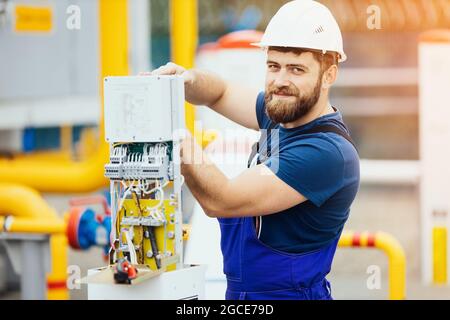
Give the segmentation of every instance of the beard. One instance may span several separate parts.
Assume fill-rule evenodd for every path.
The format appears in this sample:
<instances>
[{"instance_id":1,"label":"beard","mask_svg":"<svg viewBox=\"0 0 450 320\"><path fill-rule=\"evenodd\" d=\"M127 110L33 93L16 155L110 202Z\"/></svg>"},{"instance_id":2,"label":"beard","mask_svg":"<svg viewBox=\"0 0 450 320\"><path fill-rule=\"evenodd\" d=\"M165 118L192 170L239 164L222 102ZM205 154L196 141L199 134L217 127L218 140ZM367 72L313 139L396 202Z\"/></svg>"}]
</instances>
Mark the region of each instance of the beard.
<instances>
[{"instance_id":1,"label":"beard","mask_svg":"<svg viewBox=\"0 0 450 320\"><path fill-rule=\"evenodd\" d=\"M297 87L292 84L284 87L278 87L270 84L266 89L265 95L266 113L269 118L275 123L289 123L295 121L308 114L317 103L320 97L321 89L321 77L319 77L314 88L310 94L304 95L301 94ZM295 101L285 101L281 99L273 99L274 94L286 95L295 98Z\"/></svg>"}]
</instances>

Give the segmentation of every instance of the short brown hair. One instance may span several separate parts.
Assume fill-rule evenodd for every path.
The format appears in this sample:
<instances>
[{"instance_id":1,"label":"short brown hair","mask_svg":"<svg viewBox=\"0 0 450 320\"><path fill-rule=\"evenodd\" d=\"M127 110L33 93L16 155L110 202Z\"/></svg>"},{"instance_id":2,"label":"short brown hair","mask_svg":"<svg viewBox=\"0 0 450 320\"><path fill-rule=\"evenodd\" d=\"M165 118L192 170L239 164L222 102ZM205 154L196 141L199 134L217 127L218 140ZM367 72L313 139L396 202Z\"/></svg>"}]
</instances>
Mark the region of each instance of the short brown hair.
<instances>
[{"instance_id":1,"label":"short brown hair","mask_svg":"<svg viewBox=\"0 0 450 320\"><path fill-rule=\"evenodd\" d=\"M315 50L303 48L288 47L270 46L267 50L272 50L280 52L286 52L284 53L290 52L295 54L300 55L305 52L311 52L315 60L320 64L322 73L326 70L333 65L338 66L338 58L339 54L335 52L327 52L324 54L319 50Z\"/></svg>"}]
</instances>

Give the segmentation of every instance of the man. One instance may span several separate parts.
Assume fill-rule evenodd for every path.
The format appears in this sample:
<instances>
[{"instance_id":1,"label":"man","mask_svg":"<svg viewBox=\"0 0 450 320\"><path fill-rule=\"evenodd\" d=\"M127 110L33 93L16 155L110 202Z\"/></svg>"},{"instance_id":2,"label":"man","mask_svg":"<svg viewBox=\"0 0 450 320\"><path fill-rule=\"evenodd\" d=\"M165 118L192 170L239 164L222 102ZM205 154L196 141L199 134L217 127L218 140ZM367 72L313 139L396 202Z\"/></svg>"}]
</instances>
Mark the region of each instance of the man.
<instances>
[{"instance_id":1,"label":"man","mask_svg":"<svg viewBox=\"0 0 450 320\"><path fill-rule=\"evenodd\" d=\"M218 218L221 229L221 246L224 262L224 272L227 277L226 299L331 299L330 284L325 278L330 270L337 244L359 186L359 159L341 115L329 102L329 91L338 76L338 63L346 60L339 28L333 16L325 6L310 0L299 0L286 3L271 20L259 45L267 50L266 92L259 93L225 81L213 74L194 69L187 70L170 62L150 74L179 74L185 77L186 100L193 104L209 106L213 110L246 127L256 130L269 130L271 134L263 134L256 163L234 179L228 179L203 153L190 136L182 144L182 172L188 186L208 216Z\"/></svg>"}]
</instances>

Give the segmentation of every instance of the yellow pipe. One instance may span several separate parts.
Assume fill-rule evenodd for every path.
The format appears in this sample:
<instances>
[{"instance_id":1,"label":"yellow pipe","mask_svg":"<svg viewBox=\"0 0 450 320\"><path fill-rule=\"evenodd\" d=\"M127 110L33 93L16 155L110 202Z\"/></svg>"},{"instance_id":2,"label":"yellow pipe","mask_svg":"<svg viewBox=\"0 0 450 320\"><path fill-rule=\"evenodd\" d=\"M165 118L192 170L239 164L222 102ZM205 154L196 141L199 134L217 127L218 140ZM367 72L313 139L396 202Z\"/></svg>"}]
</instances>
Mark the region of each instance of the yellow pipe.
<instances>
[{"instance_id":1,"label":"yellow pipe","mask_svg":"<svg viewBox=\"0 0 450 320\"><path fill-rule=\"evenodd\" d=\"M57 192L61 193L78 192L87 192L94 191L102 187L107 185L107 181L104 177L103 172L104 165L108 160L109 149L102 144L97 154L82 162L68 162L63 160L47 161L40 161L32 162L28 161L0 160L0 180L4 182L16 183L26 185L43 192Z\"/></svg>"},{"instance_id":2,"label":"yellow pipe","mask_svg":"<svg viewBox=\"0 0 450 320\"><path fill-rule=\"evenodd\" d=\"M50 241L50 247L52 259L52 271L47 277L47 298L50 300L65 300L69 299L69 296L67 288L67 272L68 260L67 253L68 243L67 238L65 232L65 224L63 233L59 233L51 236Z\"/></svg>"},{"instance_id":3,"label":"yellow pipe","mask_svg":"<svg viewBox=\"0 0 450 320\"><path fill-rule=\"evenodd\" d=\"M406 295L406 259L404 251L400 243L392 236L386 233L380 232L376 234L376 239L375 246L383 251L387 254L389 263L389 287L390 291L389 298L392 300L401 300L405 299Z\"/></svg>"},{"instance_id":4,"label":"yellow pipe","mask_svg":"<svg viewBox=\"0 0 450 320\"><path fill-rule=\"evenodd\" d=\"M56 212L51 208L47 204L41 197L38 192L28 187L0 182L0 214L5 215L11 215L17 217L23 217L41 219L41 218L52 219L56 217Z\"/></svg>"},{"instance_id":5,"label":"yellow pipe","mask_svg":"<svg viewBox=\"0 0 450 320\"><path fill-rule=\"evenodd\" d=\"M89 156L96 153L97 151L98 139L96 133L96 129L94 128L86 128L81 132L80 141L77 150L77 154L80 160L84 160L88 158L89 158Z\"/></svg>"},{"instance_id":6,"label":"yellow pipe","mask_svg":"<svg viewBox=\"0 0 450 320\"><path fill-rule=\"evenodd\" d=\"M62 161L68 162L72 161L71 154L65 151L57 150L59 151L39 151L28 154L14 154L14 161L23 165L26 164L31 164L37 162L57 161L64 162Z\"/></svg>"},{"instance_id":7,"label":"yellow pipe","mask_svg":"<svg viewBox=\"0 0 450 320\"><path fill-rule=\"evenodd\" d=\"M47 278L48 288L47 297L50 299L68 299L68 293L66 287L67 257L67 242L65 234L65 224L63 220L57 216L56 212L44 201L36 191L28 187L4 183L0 183L0 230L5 232L28 233L41 233L50 235L51 264L52 268L51 272Z\"/></svg>"},{"instance_id":8,"label":"yellow pipe","mask_svg":"<svg viewBox=\"0 0 450 320\"><path fill-rule=\"evenodd\" d=\"M434 227L433 230L433 282L438 285L442 285L447 283L447 229L444 227Z\"/></svg>"},{"instance_id":9,"label":"yellow pipe","mask_svg":"<svg viewBox=\"0 0 450 320\"><path fill-rule=\"evenodd\" d=\"M45 162L23 161L0 159L0 181L26 185L43 192L56 192L60 193L79 192L91 192L107 185L108 181L104 176L104 164L108 161L109 149L104 140L103 120L101 120L99 127L100 134L98 150L95 154L80 162L68 161L57 159L49 159ZM100 79L113 75L125 75L129 74L128 63L128 41L127 0L99 0L100 60Z\"/></svg>"},{"instance_id":10,"label":"yellow pipe","mask_svg":"<svg viewBox=\"0 0 450 320\"><path fill-rule=\"evenodd\" d=\"M388 256L389 268L388 274L389 280L389 299L394 300L403 300L406 296L406 260L404 251L400 243L391 235L383 232L380 232L373 234L366 232L360 234L352 232L344 232L339 241L339 247L371 247L380 249Z\"/></svg>"},{"instance_id":11,"label":"yellow pipe","mask_svg":"<svg viewBox=\"0 0 450 320\"><path fill-rule=\"evenodd\" d=\"M16 217L12 215L8 215L6 216L0 216L0 230L6 230L7 232L22 233L35 233L56 234L60 234L65 232L65 224L58 220L54 220L53 218L38 218Z\"/></svg>"},{"instance_id":12,"label":"yellow pipe","mask_svg":"<svg viewBox=\"0 0 450 320\"><path fill-rule=\"evenodd\" d=\"M194 65L196 50L198 43L198 15L197 0L171 0L170 5L171 38L172 58L173 62L186 68L192 68ZM195 107L187 103L185 107L186 113L186 127L192 132L194 132L195 112Z\"/></svg>"},{"instance_id":13,"label":"yellow pipe","mask_svg":"<svg viewBox=\"0 0 450 320\"><path fill-rule=\"evenodd\" d=\"M103 88L103 78L107 76L129 75L128 30L128 5L127 0L99 0L100 24L100 43L101 65L101 88ZM100 125L104 125L102 121Z\"/></svg>"},{"instance_id":14,"label":"yellow pipe","mask_svg":"<svg viewBox=\"0 0 450 320\"><path fill-rule=\"evenodd\" d=\"M67 125L65 126L60 127L60 148L63 153L66 153L71 154L72 148L73 133L73 129L72 126Z\"/></svg>"},{"instance_id":15,"label":"yellow pipe","mask_svg":"<svg viewBox=\"0 0 450 320\"><path fill-rule=\"evenodd\" d=\"M341 247L352 247L353 232L343 232L339 240L338 246Z\"/></svg>"}]
</instances>

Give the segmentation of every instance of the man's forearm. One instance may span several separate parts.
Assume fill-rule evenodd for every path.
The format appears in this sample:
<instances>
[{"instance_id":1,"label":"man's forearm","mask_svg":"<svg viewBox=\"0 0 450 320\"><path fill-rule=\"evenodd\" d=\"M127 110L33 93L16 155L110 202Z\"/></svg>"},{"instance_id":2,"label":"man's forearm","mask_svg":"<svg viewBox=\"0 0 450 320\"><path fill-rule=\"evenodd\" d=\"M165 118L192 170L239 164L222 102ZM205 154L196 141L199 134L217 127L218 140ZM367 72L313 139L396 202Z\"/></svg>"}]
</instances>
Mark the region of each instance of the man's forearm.
<instances>
[{"instance_id":1,"label":"man's forearm","mask_svg":"<svg viewBox=\"0 0 450 320\"><path fill-rule=\"evenodd\" d=\"M186 72L192 73L189 78L193 80L186 83L186 100L190 103L196 105L205 105L211 107L222 97L226 90L226 82L221 78L217 75L213 73L201 70L196 69L192 69Z\"/></svg>"},{"instance_id":2,"label":"man's forearm","mask_svg":"<svg viewBox=\"0 0 450 320\"><path fill-rule=\"evenodd\" d=\"M226 200L223 194L224 191L228 182L228 178L212 163L202 164L198 165L194 164L188 165L183 165L182 172L185 178L186 183L194 196L209 217L216 216L218 212L223 211L222 207L226 204Z\"/></svg>"},{"instance_id":3,"label":"man's forearm","mask_svg":"<svg viewBox=\"0 0 450 320\"><path fill-rule=\"evenodd\" d=\"M220 212L232 206L230 197L227 197L229 180L208 157L190 135L182 142L182 151L181 155L182 159L182 173L185 177L185 181L194 196L208 216L215 216Z\"/></svg>"}]
</instances>

